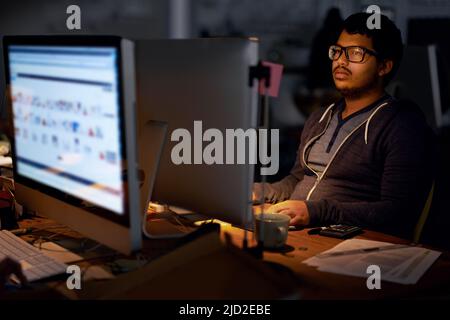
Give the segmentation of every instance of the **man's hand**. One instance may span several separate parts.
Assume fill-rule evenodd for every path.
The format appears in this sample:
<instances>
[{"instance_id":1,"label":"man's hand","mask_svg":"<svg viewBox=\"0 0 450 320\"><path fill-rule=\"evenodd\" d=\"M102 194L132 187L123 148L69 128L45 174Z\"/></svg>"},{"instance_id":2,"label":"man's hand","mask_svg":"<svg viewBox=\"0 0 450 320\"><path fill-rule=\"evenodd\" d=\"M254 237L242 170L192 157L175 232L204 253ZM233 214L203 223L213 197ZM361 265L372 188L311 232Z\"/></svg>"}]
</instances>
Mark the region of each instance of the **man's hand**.
<instances>
[{"instance_id":1,"label":"man's hand","mask_svg":"<svg viewBox=\"0 0 450 320\"><path fill-rule=\"evenodd\" d=\"M253 208L253 214L267 213L269 208L273 205L266 203L262 205L264 206L258 205L254 205Z\"/></svg>"},{"instance_id":2,"label":"man's hand","mask_svg":"<svg viewBox=\"0 0 450 320\"><path fill-rule=\"evenodd\" d=\"M22 272L21 265L17 262L9 258L5 258L5 259L0 261L0 291L3 289L6 283L9 279L11 275L15 275L20 281L22 285L23 285L27 284L27 280L25 276L24 276Z\"/></svg>"},{"instance_id":3,"label":"man's hand","mask_svg":"<svg viewBox=\"0 0 450 320\"><path fill-rule=\"evenodd\" d=\"M309 224L310 220L309 213L306 205L304 201L298 200L289 200L282 202L278 203L268 208L268 213L282 213L291 216L290 225L305 226Z\"/></svg>"}]
</instances>

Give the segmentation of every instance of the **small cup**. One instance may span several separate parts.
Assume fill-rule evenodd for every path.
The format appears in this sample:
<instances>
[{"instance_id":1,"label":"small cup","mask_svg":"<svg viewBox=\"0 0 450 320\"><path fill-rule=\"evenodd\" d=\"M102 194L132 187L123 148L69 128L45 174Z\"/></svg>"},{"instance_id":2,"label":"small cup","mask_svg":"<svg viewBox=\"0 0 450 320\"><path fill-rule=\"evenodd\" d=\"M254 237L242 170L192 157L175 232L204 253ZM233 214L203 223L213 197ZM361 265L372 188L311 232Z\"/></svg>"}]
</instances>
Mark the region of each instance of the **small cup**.
<instances>
[{"instance_id":1,"label":"small cup","mask_svg":"<svg viewBox=\"0 0 450 320\"><path fill-rule=\"evenodd\" d=\"M270 249L278 249L283 248L287 240L290 217L288 215L277 213L265 213L255 215L255 226L256 238L258 242L262 242L264 247Z\"/></svg>"}]
</instances>

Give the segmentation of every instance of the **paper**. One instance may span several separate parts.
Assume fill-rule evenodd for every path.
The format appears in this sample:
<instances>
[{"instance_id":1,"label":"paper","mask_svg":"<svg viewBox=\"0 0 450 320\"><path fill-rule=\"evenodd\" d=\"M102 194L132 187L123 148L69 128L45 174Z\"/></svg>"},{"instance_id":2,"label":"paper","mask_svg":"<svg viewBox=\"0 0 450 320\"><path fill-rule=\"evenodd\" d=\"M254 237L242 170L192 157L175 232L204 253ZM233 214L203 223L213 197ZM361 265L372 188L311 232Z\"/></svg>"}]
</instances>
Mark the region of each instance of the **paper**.
<instances>
[{"instance_id":1,"label":"paper","mask_svg":"<svg viewBox=\"0 0 450 320\"><path fill-rule=\"evenodd\" d=\"M381 280L404 284L415 284L442 253L424 248L412 246L387 250L381 250L367 253L362 253L320 258L316 256L304 261L304 263L310 266L315 267L320 271L367 278L369 275L367 271L368 266L373 265L379 266L381 271ZM390 243L358 239L351 239L343 242L324 253L328 253L377 247L381 248L394 245Z\"/></svg>"},{"instance_id":2,"label":"paper","mask_svg":"<svg viewBox=\"0 0 450 320\"><path fill-rule=\"evenodd\" d=\"M69 264L73 262L83 260L83 257L80 256L55 243L50 241L46 242L42 242L40 245L40 249L45 255L50 257L60 262L64 263Z\"/></svg>"}]
</instances>

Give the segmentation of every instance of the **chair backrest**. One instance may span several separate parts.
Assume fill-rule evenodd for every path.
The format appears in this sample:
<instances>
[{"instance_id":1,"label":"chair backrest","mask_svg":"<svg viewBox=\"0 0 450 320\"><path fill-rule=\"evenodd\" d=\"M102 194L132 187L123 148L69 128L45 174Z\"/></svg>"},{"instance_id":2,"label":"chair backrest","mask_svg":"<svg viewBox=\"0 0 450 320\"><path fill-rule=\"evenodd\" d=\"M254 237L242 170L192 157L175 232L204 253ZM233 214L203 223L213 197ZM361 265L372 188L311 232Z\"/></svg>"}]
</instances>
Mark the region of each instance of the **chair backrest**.
<instances>
[{"instance_id":1,"label":"chair backrest","mask_svg":"<svg viewBox=\"0 0 450 320\"><path fill-rule=\"evenodd\" d=\"M430 191L421 214L415 228L413 236L413 242L415 243L419 243L422 234L423 228L426 222L429 215L430 210L433 198L435 185L435 181L433 181Z\"/></svg>"}]
</instances>

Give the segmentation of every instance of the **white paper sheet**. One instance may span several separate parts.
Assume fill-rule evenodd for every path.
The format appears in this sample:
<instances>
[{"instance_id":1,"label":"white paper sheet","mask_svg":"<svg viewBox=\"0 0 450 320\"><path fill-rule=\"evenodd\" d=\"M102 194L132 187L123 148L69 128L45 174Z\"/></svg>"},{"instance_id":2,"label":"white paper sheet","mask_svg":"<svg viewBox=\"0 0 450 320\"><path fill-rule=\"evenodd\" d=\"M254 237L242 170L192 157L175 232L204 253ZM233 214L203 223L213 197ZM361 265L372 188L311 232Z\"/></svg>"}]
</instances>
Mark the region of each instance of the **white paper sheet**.
<instances>
[{"instance_id":1,"label":"white paper sheet","mask_svg":"<svg viewBox=\"0 0 450 320\"><path fill-rule=\"evenodd\" d=\"M387 250L383 250L367 253L349 254L340 256L320 258L316 256L304 261L304 263L310 266L315 267L320 271L367 278L370 274L367 273L367 268L371 265L376 265L380 267L381 273L381 280L405 284L415 284L429 268L439 256L440 252L418 247L407 247ZM381 248L394 245L390 243L359 239L350 239L343 242L331 249L325 252L326 253L378 247Z\"/></svg>"}]
</instances>

